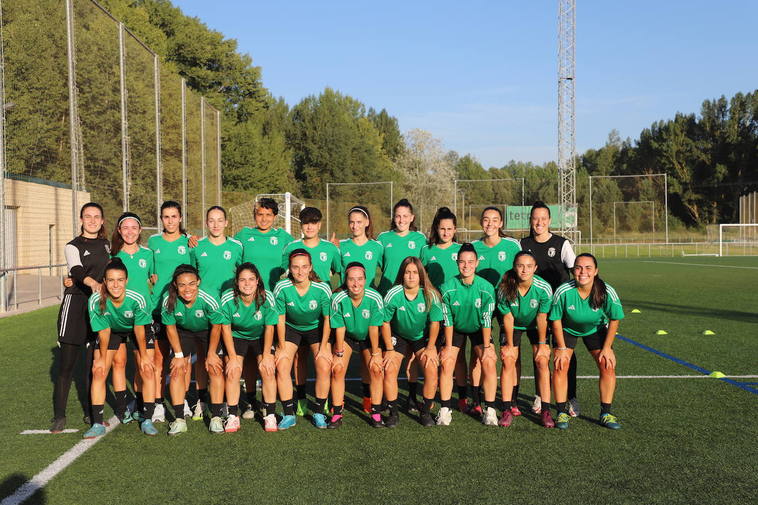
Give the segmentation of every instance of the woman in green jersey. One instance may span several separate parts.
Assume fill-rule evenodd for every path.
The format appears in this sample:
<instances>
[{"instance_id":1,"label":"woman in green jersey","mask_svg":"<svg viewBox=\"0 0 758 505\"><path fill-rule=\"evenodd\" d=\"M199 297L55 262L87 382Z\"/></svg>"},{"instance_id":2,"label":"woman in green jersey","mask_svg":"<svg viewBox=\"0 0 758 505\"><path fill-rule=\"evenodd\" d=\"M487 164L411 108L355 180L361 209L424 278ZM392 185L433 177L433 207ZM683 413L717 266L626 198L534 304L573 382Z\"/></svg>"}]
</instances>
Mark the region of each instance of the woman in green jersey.
<instances>
[{"instance_id":1,"label":"woman in green jersey","mask_svg":"<svg viewBox=\"0 0 758 505\"><path fill-rule=\"evenodd\" d=\"M543 426L547 428L555 427L549 410L550 392L550 349L547 337L547 316L550 311L552 298L552 290L549 283L535 274L537 267L537 260L531 253L523 251L516 255L513 268L505 273L498 287L498 310L502 317L501 323L506 332L501 337L500 350L503 367L501 375L501 396L504 406L499 426L509 427L513 419L512 406L516 399L517 365L522 334L526 333L532 348L533 358L539 379L537 394L542 398L541 409L541 418Z\"/></svg>"},{"instance_id":2,"label":"woman in green jersey","mask_svg":"<svg viewBox=\"0 0 758 505\"><path fill-rule=\"evenodd\" d=\"M415 357L423 368L425 378L423 392L424 401L420 409L420 422L424 427L434 426L430 411L436 393L439 361L436 346L441 321L443 317L440 295L431 283L421 262L418 258L411 256L402 260L396 279L396 284L387 293L384 300L385 307L382 334L385 351L384 361L385 365L384 394L390 414L384 423L388 427L396 427L399 421L397 408L398 384L397 378L403 359Z\"/></svg>"},{"instance_id":3,"label":"woman in green jersey","mask_svg":"<svg viewBox=\"0 0 758 505\"><path fill-rule=\"evenodd\" d=\"M379 329L383 323L383 301L379 293L370 287L366 287L366 275L365 268L360 262L354 262L347 265L344 283L331 298L330 323L335 332L333 350L331 387L332 401L332 416L327 428L334 429L342 425L345 385L345 377L352 352L360 353L363 366L370 371L371 424L375 427L382 427L381 410L383 371L383 362L381 349L379 343Z\"/></svg>"},{"instance_id":4,"label":"woman in green jersey","mask_svg":"<svg viewBox=\"0 0 758 505\"><path fill-rule=\"evenodd\" d=\"M433 220L429 235L429 242L422 249L420 258L434 286L439 289L446 280L459 274L457 261L458 253L461 246L457 241L457 219L454 213L447 207L441 207L437 212ZM465 355L465 340L456 359L454 376L459 398L458 406L461 411L465 411L467 407L467 369Z\"/></svg>"},{"instance_id":5,"label":"woman in green jersey","mask_svg":"<svg viewBox=\"0 0 758 505\"><path fill-rule=\"evenodd\" d=\"M125 349L127 341L131 341L135 348L136 365L145 387L142 416L141 431L147 435L154 435L158 433L151 420L154 408L154 399L153 395L155 377L153 365L153 353L154 341L152 336L147 330L152 322L151 311L147 304L147 300L140 294L127 288L128 274L127 268L120 258L113 258L106 267L100 290L93 293L88 302L90 320L93 331L97 332L97 349L92 368L93 375L91 388L92 414L92 427L84 434L84 438L95 438L105 434L103 415L106 392L106 380L117 354L121 353L126 356ZM114 391L125 393L125 381L118 386L114 377L113 383ZM125 402L121 401L120 408L124 407Z\"/></svg>"},{"instance_id":6,"label":"woman in green jersey","mask_svg":"<svg viewBox=\"0 0 758 505\"><path fill-rule=\"evenodd\" d=\"M174 272L180 264L191 264L190 251L188 244L188 238L183 227L183 218L181 206L177 201L166 201L161 205L160 214L162 232L148 237L148 247L153 251L156 277L153 290L154 300L153 326L156 340L155 359L154 363L159 375L156 384L156 398L161 399L160 406L155 409L159 415L157 419L166 418L159 412L163 409L162 400L166 375L163 373L171 348L161 324L160 306L166 294ZM191 374L191 368L186 368L186 384L190 384ZM192 417L198 420L202 418L202 410L196 410L196 415ZM186 417L192 413L187 403L184 413ZM200 406L195 402L196 409Z\"/></svg>"},{"instance_id":7,"label":"woman in green jersey","mask_svg":"<svg viewBox=\"0 0 758 505\"><path fill-rule=\"evenodd\" d=\"M441 287L444 321L444 337L440 343L440 360L442 370L440 380L440 395L442 406L438 414L437 425L450 425L452 416L451 403L453 376L460 351L465 348L465 340L470 340L472 348L472 358L480 363L484 388L485 404L482 420L485 425L497 425L497 418L494 404L495 400L497 379L496 357L491 336L492 315L495 307L494 289L490 283L476 274L478 256L472 244L466 243L460 246L457 259L458 275L448 279Z\"/></svg>"},{"instance_id":8,"label":"woman in green jersey","mask_svg":"<svg viewBox=\"0 0 758 505\"><path fill-rule=\"evenodd\" d=\"M245 262L236 269L234 288L224 293L221 299L222 333L226 357L226 396L229 409L229 415L224 426L225 432L237 432L240 427L239 414L240 380L242 369L246 356L252 356L260 372L265 411L264 424L265 431L278 431L275 415L276 389L275 360L271 351L274 339L274 330L279 318L273 295L265 289L263 280L257 268L251 263ZM220 425L221 403L213 403L212 408L211 432L218 432Z\"/></svg>"},{"instance_id":9,"label":"woman in green jersey","mask_svg":"<svg viewBox=\"0 0 758 505\"><path fill-rule=\"evenodd\" d=\"M401 199L393 206L392 217L389 230L380 234L378 240L383 247L382 273L378 289L383 296L394 284L402 261L408 257L420 258L421 250L427 242L425 236L417 230L413 208L412 204L406 199ZM406 372L408 379L408 387L409 393L408 398L407 411L414 414L418 412L417 394L418 386L419 366L412 357L407 363Z\"/></svg>"},{"instance_id":10,"label":"woman in green jersey","mask_svg":"<svg viewBox=\"0 0 758 505\"><path fill-rule=\"evenodd\" d=\"M616 291L599 277L596 257L584 252L576 257L573 269L574 280L562 284L554 293L552 306L549 316L552 326L555 349L553 384L558 412L556 428L567 429L571 418L568 412L567 391L567 377L569 361L578 340L580 337L596 362L600 375L599 384L601 407L600 422L603 426L613 429L622 428L617 419L611 412L616 380L616 359L612 346L621 320L624 316L622 305Z\"/></svg>"},{"instance_id":11,"label":"woman in green jersey","mask_svg":"<svg viewBox=\"0 0 758 505\"><path fill-rule=\"evenodd\" d=\"M222 319L219 309L219 299L200 288L200 277L196 268L190 265L180 265L176 269L162 303L161 317L173 354L170 364L170 393L175 419L170 426L168 435L175 435L188 431L184 415L184 406L187 387L186 378L186 371L191 365L191 354L196 354L199 362L202 356L203 367L209 366L205 374L206 387L210 373L210 395L212 403L219 404L223 401L224 386L223 367L220 362L212 360L206 365L206 356L209 340L214 341L214 357L219 360L215 353L220 336Z\"/></svg>"},{"instance_id":12,"label":"woman in green jersey","mask_svg":"<svg viewBox=\"0 0 758 505\"><path fill-rule=\"evenodd\" d=\"M352 238L340 240L339 244L342 268L342 277L341 282L345 282L346 266L353 262L360 262L365 267L367 284L372 288L376 286L375 281L377 269L382 267L383 246L374 239L373 223L369 209L364 206L359 205L351 208L348 212L348 227ZM371 414L370 373L365 367L361 365L361 375L363 403L363 409L366 414Z\"/></svg>"},{"instance_id":13,"label":"woman in green jersey","mask_svg":"<svg viewBox=\"0 0 758 505\"><path fill-rule=\"evenodd\" d=\"M127 288L143 297L146 302L147 311L152 314L154 309L153 286L155 270L153 252L140 244L142 228L139 216L130 212L125 212L118 218L111 242L111 254L121 260L126 267L129 273ZM113 371L112 379L115 393L117 415L124 423L129 422L129 418L133 414L137 420L141 420L143 389L141 375L136 375L134 379L134 390L137 397L135 410L128 415L127 409L122 407L126 401L126 347L122 346L116 354L112 363ZM161 396L152 391L152 395L156 398L152 422L165 422L165 413ZM155 378L158 382L162 374L162 360L159 365L154 362ZM147 329L150 341L154 339L152 324Z\"/></svg>"},{"instance_id":14,"label":"woman in green jersey","mask_svg":"<svg viewBox=\"0 0 758 505\"><path fill-rule=\"evenodd\" d=\"M302 248L310 253L313 264L313 269L319 279L331 285L330 281L332 274L340 273L342 269L339 249L332 242L321 239L319 235L322 222L322 214L320 210L314 207L305 207L300 211L299 216L303 238L290 243L284 250L282 267L286 269L289 261L289 253L296 249ZM295 357L294 370L296 389L296 415L305 417L307 410L306 385L307 365L309 350L302 345Z\"/></svg>"},{"instance_id":15,"label":"woman in green jersey","mask_svg":"<svg viewBox=\"0 0 758 505\"><path fill-rule=\"evenodd\" d=\"M494 289L498 285L503 274L512 267L515 256L521 249L518 241L506 235L503 229L505 224L502 211L499 207L491 206L483 210L480 219L483 233L483 237L472 243L478 255L479 265L477 269L477 274L489 281ZM473 401L470 412L475 415L481 415L481 409L480 405L481 393L480 383L481 375L480 362L472 357L470 365L470 377ZM501 315L495 311L494 317L497 321L501 322ZM521 415L514 403L514 415ZM501 338L504 330L500 326L500 332Z\"/></svg>"},{"instance_id":16,"label":"woman in green jersey","mask_svg":"<svg viewBox=\"0 0 758 505\"><path fill-rule=\"evenodd\" d=\"M233 288L236 268L242 263L243 247L239 241L225 235L225 230L228 223L226 211L222 206L212 206L206 212L206 222L207 236L199 239L197 245L190 250L192 262L197 268L202 281L203 290L216 299L220 299L221 293ZM207 405L207 400L208 377L205 364L205 357L207 353L207 340L199 345L194 369L197 389L201 394L193 407L193 419L200 420ZM253 369L258 367L253 362Z\"/></svg>"},{"instance_id":17,"label":"woman in green jersey","mask_svg":"<svg viewBox=\"0 0 758 505\"><path fill-rule=\"evenodd\" d=\"M331 347L329 337L331 332L329 315L331 292L328 284L319 281L312 269L311 255L304 249L296 249L290 253L288 265L289 273L287 278L278 282L274 290L274 295L279 316L277 327L278 346L276 352L278 393L284 409L284 415L279 424L279 429L286 429L295 425L294 407L291 371L295 354L301 345L310 347L314 360L316 373L315 393L317 406L313 416L314 425L318 428L327 428L326 405L330 383L332 359Z\"/></svg>"}]
</instances>

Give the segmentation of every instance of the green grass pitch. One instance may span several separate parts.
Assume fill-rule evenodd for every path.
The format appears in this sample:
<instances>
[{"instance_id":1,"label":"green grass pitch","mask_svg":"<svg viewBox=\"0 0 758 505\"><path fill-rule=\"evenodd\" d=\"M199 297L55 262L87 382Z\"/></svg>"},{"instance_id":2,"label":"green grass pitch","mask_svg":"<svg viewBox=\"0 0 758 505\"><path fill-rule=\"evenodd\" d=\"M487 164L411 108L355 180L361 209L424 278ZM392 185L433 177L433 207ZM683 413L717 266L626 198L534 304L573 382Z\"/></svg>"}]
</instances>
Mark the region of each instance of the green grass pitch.
<instances>
[{"instance_id":1,"label":"green grass pitch","mask_svg":"<svg viewBox=\"0 0 758 505\"><path fill-rule=\"evenodd\" d=\"M203 423L189 421L189 433L173 439L164 435L167 425L160 425L162 436L150 438L141 435L134 424L117 427L32 497L27 503L73 504L86 503L373 503L499 503L666 504L714 503L737 504L753 502L758 484L758 395L713 378L670 379L619 379L614 409L624 427L620 432L609 431L595 423L599 412L597 380L579 379L579 397L584 411L567 432L543 429L530 414L517 419L509 429L487 427L455 411L452 426L423 429L412 417L402 414L399 428L372 430L359 410L358 382L349 383L348 411L342 429L318 431L305 420L287 432L266 434L259 424L245 420L238 434L211 436ZM693 364L730 375L758 375L758 258L710 258L698 257L600 261L601 275L617 289L627 313L619 334ZM3 447L0 463L0 498L6 497L78 442L82 432L58 435L19 435L25 429L47 429L51 415L51 374L57 307L0 320L3 349L0 355L0 437ZM699 375L693 370L620 340L616 345L619 375ZM84 429L75 389L71 388L68 428ZM596 375L595 367L581 343L578 347L580 375ZM529 378L521 387L521 409L527 412L534 386ZM525 358L524 375L531 375L531 366ZM758 378L738 378L742 382L758 382ZM659 328L668 331L666 336L654 335ZM703 330L713 330L716 336L703 336Z\"/></svg>"}]
</instances>

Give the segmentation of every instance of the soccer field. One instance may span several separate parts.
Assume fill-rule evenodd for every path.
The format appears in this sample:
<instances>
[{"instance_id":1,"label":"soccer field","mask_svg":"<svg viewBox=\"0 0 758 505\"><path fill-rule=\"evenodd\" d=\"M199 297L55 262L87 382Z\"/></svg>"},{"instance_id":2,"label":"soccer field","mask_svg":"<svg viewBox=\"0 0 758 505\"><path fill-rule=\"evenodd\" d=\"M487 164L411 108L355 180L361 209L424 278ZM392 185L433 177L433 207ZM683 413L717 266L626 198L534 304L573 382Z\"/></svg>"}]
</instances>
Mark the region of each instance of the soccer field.
<instances>
[{"instance_id":1,"label":"soccer field","mask_svg":"<svg viewBox=\"0 0 758 505\"><path fill-rule=\"evenodd\" d=\"M626 311L616 346L619 379L614 409L624 428L619 431L604 429L596 421L599 411L597 379L580 379L578 385L582 414L567 431L545 430L529 410L535 382L523 379L520 401L524 414L509 429L488 427L455 411L452 426L425 429L404 413L397 429L371 429L360 409L359 382L350 382L345 424L338 430L317 430L304 419L287 432L265 433L259 423L245 420L239 433L211 436L202 422L189 422L189 433L175 438L166 437L167 425L158 425L163 433L157 437L143 437L135 423L117 427L91 447L29 499L26 503L242 503L464 503L650 503L671 504L710 503L740 504L754 502L758 482L758 291L758 258L693 258L601 260L600 275L617 289ZM3 457L0 461L0 498L9 496L79 442L84 429L75 389L70 393L67 428L79 429L77 433L21 435L24 430L48 428L51 415L52 373L57 307L0 320L3 349L0 358ZM580 376L596 376L596 367L581 344L577 347ZM524 375L531 375L530 352L525 345ZM707 378L710 371L723 371L725 379Z\"/></svg>"}]
</instances>

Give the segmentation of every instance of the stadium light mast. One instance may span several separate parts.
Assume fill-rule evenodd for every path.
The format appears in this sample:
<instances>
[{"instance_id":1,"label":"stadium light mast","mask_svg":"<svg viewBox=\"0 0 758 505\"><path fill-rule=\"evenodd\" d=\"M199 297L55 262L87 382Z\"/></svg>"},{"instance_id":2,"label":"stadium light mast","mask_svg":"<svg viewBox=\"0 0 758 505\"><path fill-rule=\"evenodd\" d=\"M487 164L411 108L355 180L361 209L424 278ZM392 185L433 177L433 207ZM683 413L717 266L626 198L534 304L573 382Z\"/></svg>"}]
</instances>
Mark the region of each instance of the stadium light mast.
<instances>
[{"instance_id":1,"label":"stadium light mast","mask_svg":"<svg viewBox=\"0 0 758 505\"><path fill-rule=\"evenodd\" d=\"M575 122L575 0L558 0L558 158L559 186L559 202L564 213L564 217L561 230L565 236L575 240L577 235L576 203ZM568 217L573 213L573 219Z\"/></svg>"}]
</instances>

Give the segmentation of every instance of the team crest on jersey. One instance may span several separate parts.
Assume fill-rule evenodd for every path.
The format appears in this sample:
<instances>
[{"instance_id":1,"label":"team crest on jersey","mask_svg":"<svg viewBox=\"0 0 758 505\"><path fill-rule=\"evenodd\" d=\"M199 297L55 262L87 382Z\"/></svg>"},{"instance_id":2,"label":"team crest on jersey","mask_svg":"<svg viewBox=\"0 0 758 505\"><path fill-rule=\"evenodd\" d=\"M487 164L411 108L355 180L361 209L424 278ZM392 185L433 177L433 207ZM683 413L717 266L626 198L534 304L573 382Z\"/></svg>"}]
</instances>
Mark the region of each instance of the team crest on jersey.
<instances>
[{"instance_id":1,"label":"team crest on jersey","mask_svg":"<svg viewBox=\"0 0 758 505\"><path fill-rule=\"evenodd\" d=\"M260 313L260 309L258 312L257 310L255 314L254 315L254 319L257 321L261 320L262 316L261 311Z\"/></svg>"},{"instance_id":2,"label":"team crest on jersey","mask_svg":"<svg viewBox=\"0 0 758 505\"><path fill-rule=\"evenodd\" d=\"M322 262L326 262L327 260L327 253L325 252L321 252L319 255L319 257Z\"/></svg>"},{"instance_id":3,"label":"team crest on jersey","mask_svg":"<svg viewBox=\"0 0 758 505\"><path fill-rule=\"evenodd\" d=\"M309 303L309 307L311 310L315 310L318 306L318 302L315 300L311 300Z\"/></svg>"},{"instance_id":4,"label":"team crest on jersey","mask_svg":"<svg viewBox=\"0 0 758 505\"><path fill-rule=\"evenodd\" d=\"M125 311L124 313L124 317L127 318L133 318L133 312L131 311Z\"/></svg>"},{"instance_id":5,"label":"team crest on jersey","mask_svg":"<svg viewBox=\"0 0 758 505\"><path fill-rule=\"evenodd\" d=\"M373 253L370 251L366 251L364 255L365 259L367 260L371 260L373 257Z\"/></svg>"},{"instance_id":6,"label":"team crest on jersey","mask_svg":"<svg viewBox=\"0 0 758 505\"><path fill-rule=\"evenodd\" d=\"M225 260L230 260L231 258L231 251L227 251L229 250L225 251L224 252L223 256Z\"/></svg>"},{"instance_id":7,"label":"team crest on jersey","mask_svg":"<svg viewBox=\"0 0 758 505\"><path fill-rule=\"evenodd\" d=\"M476 298L475 301L475 306L476 308L480 308L481 306L481 298Z\"/></svg>"},{"instance_id":8,"label":"team crest on jersey","mask_svg":"<svg viewBox=\"0 0 758 505\"><path fill-rule=\"evenodd\" d=\"M270 240L270 244L273 245L277 245L278 243L278 238L276 237L271 237Z\"/></svg>"},{"instance_id":9,"label":"team crest on jersey","mask_svg":"<svg viewBox=\"0 0 758 505\"><path fill-rule=\"evenodd\" d=\"M426 309L425 303L422 302L422 303L417 304L417 309L420 313L425 311Z\"/></svg>"},{"instance_id":10,"label":"team crest on jersey","mask_svg":"<svg viewBox=\"0 0 758 505\"><path fill-rule=\"evenodd\" d=\"M452 253L451 257L453 261L457 261L458 257L458 253L457 252L453 252L455 253Z\"/></svg>"},{"instance_id":11,"label":"team crest on jersey","mask_svg":"<svg viewBox=\"0 0 758 505\"><path fill-rule=\"evenodd\" d=\"M204 311L201 309L199 309L195 311L195 317L198 318L202 318L204 315Z\"/></svg>"},{"instance_id":12,"label":"team crest on jersey","mask_svg":"<svg viewBox=\"0 0 758 505\"><path fill-rule=\"evenodd\" d=\"M550 247L547 252L548 256L550 257L554 257L556 253L556 249L554 247Z\"/></svg>"},{"instance_id":13,"label":"team crest on jersey","mask_svg":"<svg viewBox=\"0 0 758 505\"><path fill-rule=\"evenodd\" d=\"M186 247L182 245L179 245L177 249L178 254L182 255L186 254Z\"/></svg>"},{"instance_id":14,"label":"team crest on jersey","mask_svg":"<svg viewBox=\"0 0 758 505\"><path fill-rule=\"evenodd\" d=\"M411 249L415 249L416 245L415 242L411 241L409 242L408 243L408 248Z\"/></svg>"},{"instance_id":15,"label":"team crest on jersey","mask_svg":"<svg viewBox=\"0 0 758 505\"><path fill-rule=\"evenodd\" d=\"M145 259L140 259L138 262L140 268L146 268L147 264Z\"/></svg>"},{"instance_id":16,"label":"team crest on jersey","mask_svg":"<svg viewBox=\"0 0 758 505\"><path fill-rule=\"evenodd\" d=\"M498 257L499 261L505 261L506 257L506 253L504 251L500 251L499 253L498 251Z\"/></svg>"},{"instance_id":17,"label":"team crest on jersey","mask_svg":"<svg viewBox=\"0 0 758 505\"><path fill-rule=\"evenodd\" d=\"M536 299L532 299L530 302L530 307L533 308L533 309L538 307L538 301Z\"/></svg>"},{"instance_id":18,"label":"team crest on jersey","mask_svg":"<svg viewBox=\"0 0 758 505\"><path fill-rule=\"evenodd\" d=\"M368 319L370 316L370 311L367 309L363 309L362 312L362 316L364 319Z\"/></svg>"}]
</instances>

